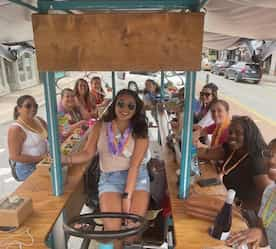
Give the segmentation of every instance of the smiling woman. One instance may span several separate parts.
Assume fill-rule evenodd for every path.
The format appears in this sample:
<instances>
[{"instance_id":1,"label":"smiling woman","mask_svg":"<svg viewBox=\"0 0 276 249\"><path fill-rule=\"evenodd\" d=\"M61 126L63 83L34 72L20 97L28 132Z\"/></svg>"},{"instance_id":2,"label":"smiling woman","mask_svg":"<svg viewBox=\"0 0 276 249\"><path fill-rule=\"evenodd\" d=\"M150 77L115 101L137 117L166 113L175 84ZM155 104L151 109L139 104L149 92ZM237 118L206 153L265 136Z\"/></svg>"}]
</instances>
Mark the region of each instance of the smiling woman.
<instances>
[{"instance_id":1,"label":"smiling woman","mask_svg":"<svg viewBox=\"0 0 276 249\"><path fill-rule=\"evenodd\" d=\"M76 81L74 89L76 106L78 107L81 113L82 117L86 120L88 120L92 118L97 118L98 114L97 112L96 101L94 101L91 95L90 95L88 82L84 79L81 78Z\"/></svg>"},{"instance_id":2,"label":"smiling woman","mask_svg":"<svg viewBox=\"0 0 276 249\"><path fill-rule=\"evenodd\" d=\"M17 99L17 104L14 110L14 116L15 122L11 124L8 133L8 140L9 156L10 160L15 161L15 170L16 178L20 181L25 180L35 169L36 163L40 161L47 156L48 151L47 140L48 135L47 130L47 126L44 120L43 121L40 117L36 117L38 105L33 97L29 95L23 95Z\"/></svg>"},{"instance_id":3,"label":"smiling woman","mask_svg":"<svg viewBox=\"0 0 276 249\"><path fill-rule=\"evenodd\" d=\"M244 210L250 210L250 212L256 216L255 212L259 209L261 197L264 190L271 182L268 176L266 167L262 156L262 152L267 146L258 128L252 119L246 116L234 116L229 127L229 133L227 142L220 146L212 149L199 149L198 154L199 158L209 160L224 160L221 169L221 173L223 176L223 182L227 189L234 189L238 200ZM244 217L249 219L249 223L253 221L252 218Z\"/></svg>"},{"instance_id":4,"label":"smiling woman","mask_svg":"<svg viewBox=\"0 0 276 249\"><path fill-rule=\"evenodd\" d=\"M143 109L143 103L136 92L126 89L119 91L113 102L109 107L107 113L100 121L95 124L86 144L84 149L80 152L62 158L63 163L79 164L88 161L95 155L96 150L99 154L101 172L98 189L99 189L100 206L101 212L133 213L141 216L145 215L148 206L149 196L149 177L146 164L149 160L148 137L148 129L145 115ZM104 230L120 230L122 221L114 219L104 219ZM115 248L121 248L120 242L115 242Z\"/></svg>"},{"instance_id":5,"label":"smiling woman","mask_svg":"<svg viewBox=\"0 0 276 249\"><path fill-rule=\"evenodd\" d=\"M228 137L228 128L230 123L229 112L229 105L226 101L222 100L219 99L214 102L213 103L210 109L211 111L211 115L214 122L214 123L209 126L208 126L203 129L200 128L200 126L195 126L194 137L195 140L198 136L205 136L209 134L213 135L212 136L210 147L215 147L220 145L226 142ZM208 147L208 145L202 144L198 138L197 148L198 147Z\"/></svg>"}]
</instances>

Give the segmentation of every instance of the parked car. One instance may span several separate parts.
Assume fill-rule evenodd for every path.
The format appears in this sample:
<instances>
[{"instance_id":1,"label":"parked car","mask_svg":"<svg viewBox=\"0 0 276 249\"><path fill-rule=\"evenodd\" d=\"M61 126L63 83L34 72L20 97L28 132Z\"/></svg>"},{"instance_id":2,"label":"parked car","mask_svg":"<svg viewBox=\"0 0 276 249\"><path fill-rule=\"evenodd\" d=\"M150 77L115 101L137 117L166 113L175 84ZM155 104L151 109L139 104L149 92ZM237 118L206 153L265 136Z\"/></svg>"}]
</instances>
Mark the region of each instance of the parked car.
<instances>
[{"instance_id":1,"label":"parked car","mask_svg":"<svg viewBox=\"0 0 276 249\"><path fill-rule=\"evenodd\" d=\"M147 79L151 79L155 81L159 86L161 83L161 73L159 72L117 72L116 87L116 91L120 89L127 88L131 89L138 92L143 90L145 87L145 82ZM183 72L166 71L164 74L164 84L166 88L173 90L173 89L177 90L179 88L183 87L185 83L185 73Z\"/></svg>"},{"instance_id":2,"label":"parked car","mask_svg":"<svg viewBox=\"0 0 276 249\"><path fill-rule=\"evenodd\" d=\"M240 82L244 80L247 81L252 81L256 84L258 84L260 82L262 75L262 73L260 65L255 63L239 62L238 63L233 65L225 70L225 78L233 79L237 82Z\"/></svg>"},{"instance_id":3,"label":"parked car","mask_svg":"<svg viewBox=\"0 0 276 249\"><path fill-rule=\"evenodd\" d=\"M235 65L235 61L216 61L216 63L212 66L211 70L211 74L212 73L219 75L224 75L226 69L233 65L234 63Z\"/></svg>"},{"instance_id":4,"label":"parked car","mask_svg":"<svg viewBox=\"0 0 276 249\"><path fill-rule=\"evenodd\" d=\"M214 61L211 61L207 58L203 58L201 64L201 69L205 71L211 71L213 64L214 66Z\"/></svg>"}]
</instances>

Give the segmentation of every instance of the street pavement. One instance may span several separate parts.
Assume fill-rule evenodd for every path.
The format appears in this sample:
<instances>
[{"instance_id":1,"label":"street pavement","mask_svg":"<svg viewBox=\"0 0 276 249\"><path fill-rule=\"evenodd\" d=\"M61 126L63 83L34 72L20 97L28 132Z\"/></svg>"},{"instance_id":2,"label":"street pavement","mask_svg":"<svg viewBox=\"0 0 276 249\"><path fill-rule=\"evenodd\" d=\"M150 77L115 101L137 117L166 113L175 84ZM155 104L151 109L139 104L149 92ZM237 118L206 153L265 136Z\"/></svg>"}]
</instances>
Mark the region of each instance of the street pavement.
<instances>
[{"instance_id":1,"label":"street pavement","mask_svg":"<svg viewBox=\"0 0 276 249\"><path fill-rule=\"evenodd\" d=\"M250 116L254 119L261 130L267 142L276 136L276 113L275 109L276 103L276 77L270 76L265 76L259 85L255 85L246 83L237 83L233 81L224 79L222 76L213 75L208 72L199 72L197 75L197 94L206 82L206 75L209 74L210 78L209 82L215 83L219 88L219 97L224 99L229 102L232 114L239 115L246 115ZM8 164L7 139L7 131L12 119L13 111L17 98L22 95L27 94L33 95L39 104L38 114L45 119L44 94L43 85L39 85L15 92L8 95L0 97L0 159L1 163L0 170L0 198L14 191L20 183L16 182L12 177L10 173L10 169ZM59 85L61 88L68 87L73 87L78 74L74 74L71 78L68 77L63 79Z\"/></svg>"},{"instance_id":2,"label":"street pavement","mask_svg":"<svg viewBox=\"0 0 276 249\"><path fill-rule=\"evenodd\" d=\"M214 75L208 72L201 72L197 74L197 92L199 93L200 89L206 82L206 75L209 74L209 82L213 82L217 85L219 89L218 94L219 98L225 99L230 105L230 113L233 115L245 115L249 116L254 120L261 131L266 141L269 142L272 138L276 137L276 113L275 109L276 103L276 77L270 76L264 76L263 80L257 85L250 83L238 83L234 81L226 79L222 76Z\"/></svg>"}]
</instances>

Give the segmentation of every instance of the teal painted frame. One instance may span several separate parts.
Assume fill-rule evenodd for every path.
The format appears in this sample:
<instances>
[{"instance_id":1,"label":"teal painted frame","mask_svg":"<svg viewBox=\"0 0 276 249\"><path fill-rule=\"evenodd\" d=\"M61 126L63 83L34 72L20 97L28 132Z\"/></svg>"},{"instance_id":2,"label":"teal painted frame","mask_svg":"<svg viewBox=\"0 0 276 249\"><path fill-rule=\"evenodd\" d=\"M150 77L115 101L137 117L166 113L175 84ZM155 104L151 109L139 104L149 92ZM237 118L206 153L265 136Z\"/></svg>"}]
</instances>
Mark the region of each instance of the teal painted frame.
<instances>
[{"instance_id":1,"label":"teal painted frame","mask_svg":"<svg viewBox=\"0 0 276 249\"><path fill-rule=\"evenodd\" d=\"M186 75L185 96L183 125L182 136L182 148L181 153L182 151L180 170L180 177L179 194L179 198L183 199L187 198L189 194L190 184L190 178L191 156L192 139L193 117L193 101L195 94L196 72L187 72Z\"/></svg>"},{"instance_id":2,"label":"teal painted frame","mask_svg":"<svg viewBox=\"0 0 276 249\"><path fill-rule=\"evenodd\" d=\"M8 0L8 1L22 6L30 9L33 11L37 11L40 10L36 7L32 5L27 3L20 0Z\"/></svg>"},{"instance_id":3,"label":"teal painted frame","mask_svg":"<svg viewBox=\"0 0 276 249\"><path fill-rule=\"evenodd\" d=\"M105 9L114 10L118 9L122 10L145 9L161 9L165 10L176 9L189 9L192 11L199 11L200 7L200 0L140 0L96 0L92 1L92 0L88 1L82 0L61 1L45 0L38 0L38 7L40 11L45 11L50 9L61 10L85 10L89 9L94 10L107 10Z\"/></svg>"},{"instance_id":4,"label":"teal painted frame","mask_svg":"<svg viewBox=\"0 0 276 249\"><path fill-rule=\"evenodd\" d=\"M164 80L165 76L164 71L161 71L161 93L160 91L161 102L163 100L165 95L164 90Z\"/></svg>"},{"instance_id":5,"label":"teal painted frame","mask_svg":"<svg viewBox=\"0 0 276 249\"><path fill-rule=\"evenodd\" d=\"M112 98L114 101L116 94L116 85L115 72L112 72Z\"/></svg>"},{"instance_id":6,"label":"teal painted frame","mask_svg":"<svg viewBox=\"0 0 276 249\"><path fill-rule=\"evenodd\" d=\"M51 167L51 171L52 191L55 196L59 196L63 194L63 187L62 172L61 157L60 150L59 135L58 128L57 109L56 92L55 83L55 72L46 72L42 74L44 83L45 101L48 125L48 139L50 147L51 157L53 160Z\"/></svg>"}]
</instances>

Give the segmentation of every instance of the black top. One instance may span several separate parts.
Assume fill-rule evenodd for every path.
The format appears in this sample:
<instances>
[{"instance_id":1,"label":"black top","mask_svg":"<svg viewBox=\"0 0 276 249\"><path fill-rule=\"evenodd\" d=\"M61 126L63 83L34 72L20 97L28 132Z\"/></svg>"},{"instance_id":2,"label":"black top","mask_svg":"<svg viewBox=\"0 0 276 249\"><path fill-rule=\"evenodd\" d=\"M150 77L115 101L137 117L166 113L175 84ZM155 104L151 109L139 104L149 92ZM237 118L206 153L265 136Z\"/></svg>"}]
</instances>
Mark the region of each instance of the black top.
<instances>
[{"instance_id":1,"label":"black top","mask_svg":"<svg viewBox=\"0 0 276 249\"><path fill-rule=\"evenodd\" d=\"M236 192L236 196L242 201L246 201L259 199L260 197L253 179L255 175L256 176L260 175L267 174L267 170L263 160L261 157L256 157L249 155L243 160L242 160L238 166L227 174L223 176L223 182L227 189L234 189ZM226 165L226 170L232 167L240 158L233 157L233 159L229 161L228 165ZM226 160L232 153L229 148L227 144L224 144L223 147L226 154Z\"/></svg>"}]
</instances>

